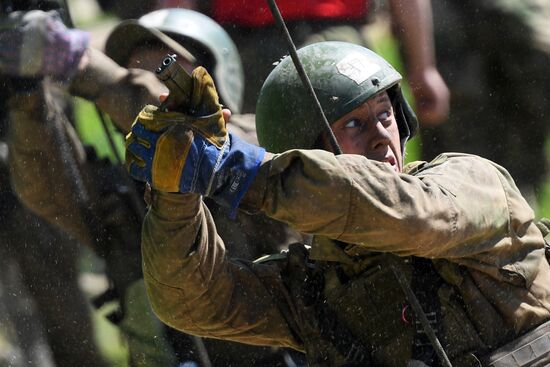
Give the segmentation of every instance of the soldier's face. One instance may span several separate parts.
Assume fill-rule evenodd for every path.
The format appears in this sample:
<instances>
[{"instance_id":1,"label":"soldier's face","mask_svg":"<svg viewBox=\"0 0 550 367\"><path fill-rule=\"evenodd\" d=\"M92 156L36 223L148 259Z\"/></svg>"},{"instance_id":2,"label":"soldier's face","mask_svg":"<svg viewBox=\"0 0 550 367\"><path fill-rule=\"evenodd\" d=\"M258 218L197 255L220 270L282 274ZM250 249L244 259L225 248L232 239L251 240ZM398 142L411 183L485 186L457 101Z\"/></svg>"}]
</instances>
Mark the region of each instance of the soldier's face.
<instances>
[{"instance_id":1,"label":"soldier's face","mask_svg":"<svg viewBox=\"0 0 550 367\"><path fill-rule=\"evenodd\" d=\"M394 114L393 108L390 99L385 91L372 97L360 106L330 125L344 154L355 154L362 155L370 159L390 164L396 172L401 172L403 163L398 126Z\"/></svg>"}]
</instances>

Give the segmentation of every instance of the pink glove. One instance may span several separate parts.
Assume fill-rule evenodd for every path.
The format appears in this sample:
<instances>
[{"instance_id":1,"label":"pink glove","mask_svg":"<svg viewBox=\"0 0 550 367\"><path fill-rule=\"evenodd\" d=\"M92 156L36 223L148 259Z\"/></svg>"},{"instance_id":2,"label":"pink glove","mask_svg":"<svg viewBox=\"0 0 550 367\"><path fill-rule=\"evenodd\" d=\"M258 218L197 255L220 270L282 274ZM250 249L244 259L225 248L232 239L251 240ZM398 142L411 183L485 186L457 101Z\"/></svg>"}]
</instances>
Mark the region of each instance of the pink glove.
<instances>
[{"instance_id":1,"label":"pink glove","mask_svg":"<svg viewBox=\"0 0 550 367\"><path fill-rule=\"evenodd\" d=\"M75 75L80 61L89 43L89 33L80 30L69 29L63 24L58 13L54 11L46 12L35 10L27 12L15 12L10 14L8 18L3 20L0 29L0 72L11 77L35 77L50 76L59 80L68 80Z\"/></svg>"}]
</instances>

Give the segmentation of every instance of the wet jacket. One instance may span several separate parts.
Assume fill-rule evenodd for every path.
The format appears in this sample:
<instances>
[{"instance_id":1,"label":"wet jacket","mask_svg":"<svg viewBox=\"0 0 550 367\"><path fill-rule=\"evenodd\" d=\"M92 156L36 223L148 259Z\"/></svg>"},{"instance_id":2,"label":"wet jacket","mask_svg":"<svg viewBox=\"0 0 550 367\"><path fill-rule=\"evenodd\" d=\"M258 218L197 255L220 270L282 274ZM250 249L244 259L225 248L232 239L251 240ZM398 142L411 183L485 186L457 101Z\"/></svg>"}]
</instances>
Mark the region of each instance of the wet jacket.
<instances>
[{"instance_id":1,"label":"wet jacket","mask_svg":"<svg viewBox=\"0 0 550 367\"><path fill-rule=\"evenodd\" d=\"M342 243L338 250L328 241L314 242L309 253L309 259L326 264L342 264L382 253L431 259L445 281L455 289L470 319L480 307L492 310L489 321L497 320L502 324L484 325L482 320L457 320L476 327L480 344L490 351L550 318L550 269L544 258L543 237L533 222L533 213L505 169L481 158L462 154L443 154L431 163L420 162L405 168L408 173L395 173L389 165L354 155L335 156L327 152L294 150L274 156L264 164L240 206L249 211L260 211L271 217L288 223L299 231ZM254 263L228 257L208 211L198 195L190 194L171 194L156 192L153 196L152 207L144 221L142 247L146 285L155 311L163 321L175 328L201 336L227 339L254 344L287 346L302 351L307 349L309 334L303 323L309 318L308 311L297 298L289 285L288 268L277 262ZM367 331L358 327L377 310L357 309L341 318L359 339ZM397 359L392 359L390 350L376 356L378 365L401 365ZM346 274L352 278L363 276L365 269L357 269ZM471 345L468 349L456 353L477 352ZM347 313L334 304L333 310Z\"/></svg>"}]
</instances>

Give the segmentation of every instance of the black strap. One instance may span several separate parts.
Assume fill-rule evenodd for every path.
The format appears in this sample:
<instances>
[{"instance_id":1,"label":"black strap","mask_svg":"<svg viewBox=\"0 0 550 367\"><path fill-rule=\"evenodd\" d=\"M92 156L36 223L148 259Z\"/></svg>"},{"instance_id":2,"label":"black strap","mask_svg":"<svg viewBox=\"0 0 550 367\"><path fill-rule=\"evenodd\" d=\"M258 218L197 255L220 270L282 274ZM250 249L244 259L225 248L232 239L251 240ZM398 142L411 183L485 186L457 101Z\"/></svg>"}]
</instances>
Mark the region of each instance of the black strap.
<instances>
[{"instance_id":1,"label":"black strap","mask_svg":"<svg viewBox=\"0 0 550 367\"><path fill-rule=\"evenodd\" d=\"M338 315L328 307L328 303L324 297L318 297L317 299L313 298L309 299L317 320L319 320L319 329L321 337L332 344L335 348L345 359L345 365L349 367L354 366L362 366L367 365L370 358L370 351L349 329L349 328L340 321ZM324 279L320 277L316 282L324 284Z\"/></svg>"},{"instance_id":2,"label":"black strap","mask_svg":"<svg viewBox=\"0 0 550 367\"><path fill-rule=\"evenodd\" d=\"M442 279L436 271L431 260L417 257L412 257L413 270L411 282L411 287L419 302L431 326L440 341L443 335L442 324L442 316L441 305L437 296L439 288L442 284ZM439 366L440 362L434 347L417 317L414 318L415 332L412 351L412 359L424 362L430 366Z\"/></svg>"},{"instance_id":3,"label":"black strap","mask_svg":"<svg viewBox=\"0 0 550 367\"><path fill-rule=\"evenodd\" d=\"M292 275L288 283L289 288L296 302L307 317L304 321L307 325L301 325L304 332L317 334L326 344L331 346L345 360L343 365L349 367L369 365L371 351L339 319L338 315L330 309L324 295L324 270L317 264L309 262L307 255L307 251L302 244L294 244L289 246L287 270Z\"/></svg>"}]
</instances>

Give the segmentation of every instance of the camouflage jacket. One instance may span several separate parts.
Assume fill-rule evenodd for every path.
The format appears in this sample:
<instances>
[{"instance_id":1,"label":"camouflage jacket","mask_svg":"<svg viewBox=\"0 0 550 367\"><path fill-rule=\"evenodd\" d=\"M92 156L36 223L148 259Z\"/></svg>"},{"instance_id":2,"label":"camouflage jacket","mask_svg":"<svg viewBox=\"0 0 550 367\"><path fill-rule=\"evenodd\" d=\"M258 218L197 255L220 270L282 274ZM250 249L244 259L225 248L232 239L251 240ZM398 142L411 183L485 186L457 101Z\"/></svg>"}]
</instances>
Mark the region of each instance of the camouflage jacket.
<instances>
[{"instance_id":1,"label":"camouflage jacket","mask_svg":"<svg viewBox=\"0 0 550 367\"><path fill-rule=\"evenodd\" d=\"M507 171L491 162L476 156L460 154L443 154L431 163L420 162L406 167L407 173L396 173L387 165L354 155L335 156L327 152L294 150L273 157L264 163L240 206L250 211L261 211L271 217L288 223L300 232L326 237L345 243L344 254L338 254L328 245L313 245L309 257L327 262L346 262L341 256L356 259L376 252L428 258L460 269L466 280L455 284L463 295L478 293L502 319L507 336L513 338L550 318L550 269L544 257L544 240L533 222L533 212L521 195ZM154 310L164 322L178 329L201 336L227 339L253 344L286 346L304 351L308 336L301 327L306 311L294 297L285 280L285 269L275 263L254 263L228 257L208 211L198 195L190 194L171 194L155 192L152 199L152 206L144 222L142 245L145 280ZM476 309L475 298L463 297L466 308ZM356 314L355 319L368 318L370 310L363 310L364 315ZM493 335L498 344L509 341ZM452 273L441 272L450 276L444 279L453 282Z\"/></svg>"}]
</instances>

